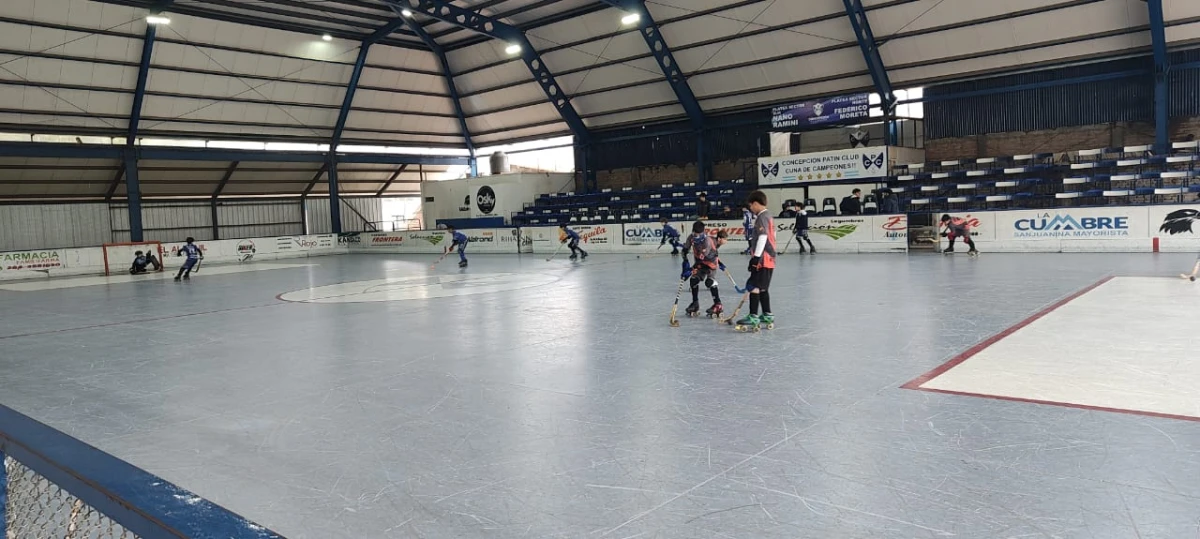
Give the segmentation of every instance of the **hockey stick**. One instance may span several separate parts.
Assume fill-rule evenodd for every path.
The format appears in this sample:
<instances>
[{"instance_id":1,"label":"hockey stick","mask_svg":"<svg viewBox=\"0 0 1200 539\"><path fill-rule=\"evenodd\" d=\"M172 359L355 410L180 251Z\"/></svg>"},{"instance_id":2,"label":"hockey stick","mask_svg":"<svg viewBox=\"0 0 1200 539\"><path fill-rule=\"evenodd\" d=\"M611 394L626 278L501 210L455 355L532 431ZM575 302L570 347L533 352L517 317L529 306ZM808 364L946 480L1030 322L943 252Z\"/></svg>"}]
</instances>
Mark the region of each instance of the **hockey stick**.
<instances>
[{"instance_id":1,"label":"hockey stick","mask_svg":"<svg viewBox=\"0 0 1200 539\"><path fill-rule=\"evenodd\" d=\"M1194 266L1191 274L1180 274L1180 278L1185 279L1192 281L1196 280L1197 273L1200 272L1200 260L1197 260Z\"/></svg>"},{"instance_id":2,"label":"hockey stick","mask_svg":"<svg viewBox=\"0 0 1200 539\"><path fill-rule=\"evenodd\" d=\"M203 260L203 258L199 258L195 266L191 271L191 273L198 273L202 264Z\"/></svg>"},{"instance_id":3,"label":"hockey stick","mask_svg":"<svg viewBox=\"0 0 1200 539\"><path fill-rule=\"evenodd\" d=\"M739 302L733 311L728 318L720 318L718 322L724 323L728 325L733 325L733 321L737 316L749 297L750 293L748 290L744 292Z\"/></svg>"},{"instance_id":4,"label":"hockey stick","mask_svg":"<svg viewBox=\"0 0 1200 539\"><path fill-rule=\"evenodd\" d=\"M449 255L451 251L447 250L430 266L430 269L435 269L438 264L445 258Z\"/></svg>"},{"instance_id":5,"label":"hockey stick","mask_svg":"<svg viewBox=\"0 0 1200 539\"><path fill-rule=\"evenodd\" d=\"M730 280L736 292L740 294L746 294L746 289L739 287L734 279L728 270L723 270Z\"/></svg>"},{"instance_id":6,"label":"hockey stick","mask_svg":"<svg viewBox=\"0 0 1200 539\"><path fill-rule=\"evenodd\" d=\"M547 258L546 261L549 262L554 258L555 258L562 248L566 243L567 242L560 242L560 244L556 250L554 252L551 257Z\"/></svg>"},{"instance_id":7,"label":"hockey stick","mask_svg":"<svg viewBox=\"0 0 1200 539\"><path fill-rule=\"evenodd\" d=\"M677 312L678 302L687 279L686 277L681 279L677 291L672 309L670 314L669 323L671 327L679 327L680 325L679 321L675 317Z\"/></svg>"},{"instance_id":8,"label":"hockey stick","mask_svg":"<svg viewBox=\"0 0 1200 539\"><path fill-rule=\"evenodd\" d=\"M795 235L792 235L789 239L784 248L780 253L781 254L786 254L792 242L795 239Z\"/></svg>"}]
</instances>

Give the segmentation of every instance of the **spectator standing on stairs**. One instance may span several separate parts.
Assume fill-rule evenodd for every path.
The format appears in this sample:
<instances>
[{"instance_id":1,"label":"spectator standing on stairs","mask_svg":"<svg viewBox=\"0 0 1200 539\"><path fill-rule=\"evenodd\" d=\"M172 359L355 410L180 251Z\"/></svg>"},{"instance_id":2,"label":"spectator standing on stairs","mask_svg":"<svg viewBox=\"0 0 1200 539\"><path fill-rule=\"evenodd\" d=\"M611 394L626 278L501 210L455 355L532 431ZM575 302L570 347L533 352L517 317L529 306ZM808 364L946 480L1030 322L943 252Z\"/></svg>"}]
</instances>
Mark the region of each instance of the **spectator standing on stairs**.
<instances>
[{"instance_id":1,"label":"spectator standing on stairs","mask_svg":"<svg viewBox=\"0 0 1200 539\"><path fill-rule=\"evenodd\" d=\"M843 215L860 215L862 212L862 194L861 189L855 188L850 195L844 198L840 204L840 213Z\"/></svg>"},{"instance_id":2,"label":"spectator standing on stairs","mask_svg":"<svg viewBox=\"0 0 1200 539\"><path fill-rule=\"evenodd\" d=\"M708 220L711 209L711 202L707 200L706 193L699 193L699 199L697 205L699 220Z\"/></svg>"},{"instance_id":3,"label":"spectator standing on stairs","mask_svg":"<svg viewBox=\"0 0 1200 539\"><path fill-rule=\"evenodd\" d=\"M895 193L888 189L882 191L883 198L880 209L880 213L885 214L899 214L900 210L899 201Z\"/></svg>"}]
</instances>

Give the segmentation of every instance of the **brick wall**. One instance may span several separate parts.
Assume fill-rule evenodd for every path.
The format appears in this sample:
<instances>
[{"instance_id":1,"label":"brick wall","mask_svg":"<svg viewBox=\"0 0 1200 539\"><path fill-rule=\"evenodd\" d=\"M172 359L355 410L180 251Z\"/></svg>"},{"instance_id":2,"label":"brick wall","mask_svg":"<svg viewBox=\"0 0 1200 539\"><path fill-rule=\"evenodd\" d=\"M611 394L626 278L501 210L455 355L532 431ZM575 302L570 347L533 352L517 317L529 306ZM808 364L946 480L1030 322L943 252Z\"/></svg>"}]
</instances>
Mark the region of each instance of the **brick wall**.
<instances>
[{"instance_id":1,"label":"brick wall","mask_svg":"<svg viewBox=\"0 0 1200 539\"><path fill-rule=\"evenodd\" d=\"M1149 123L1121 123L1073 127L1052 130L1021 132L997 133L966 137L928 140L925 145L927 161L932 161L1039 153L1051 153L1060 154L1076 150L1149 144L1154 142L1154 128ZM1172 121L1170 140L1182 140L1190 134L1200 138L1200 118L1186 118Z\"/></svg>"}]
</instances>

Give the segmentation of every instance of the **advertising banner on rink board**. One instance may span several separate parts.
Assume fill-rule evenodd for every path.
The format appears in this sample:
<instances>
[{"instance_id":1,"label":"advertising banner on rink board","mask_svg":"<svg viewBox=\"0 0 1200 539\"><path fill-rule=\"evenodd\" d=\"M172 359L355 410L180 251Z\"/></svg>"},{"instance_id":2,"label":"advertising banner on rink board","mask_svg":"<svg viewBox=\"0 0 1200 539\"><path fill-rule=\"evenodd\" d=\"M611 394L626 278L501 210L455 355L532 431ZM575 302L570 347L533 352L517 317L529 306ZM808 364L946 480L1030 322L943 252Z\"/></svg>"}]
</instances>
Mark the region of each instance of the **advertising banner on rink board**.
<instances>
[{"instance_id":1,"label":"advertising banner on rink board","mask_svg":"<svg viewBox=\"0 0 1200 539\"><path fill-rule=\"evenodd\" d=\"M810 217L809 222L809 236L820 251L823 246L836 252L886 252L907 249L908 221L906 215L865 215L861 216L829 217ZM795 218L782 219L776 218L776 241L782 251L786 246L788 252L796 251L800 248L795 244ZM873 244L876 248L864 248L861 244Z\"/></svg>"},{"instance_id":2,"label":"advertising banner on rink board","mask_svg":"<svg viewBox=\"0 0 1200 539\"><path fill-rule=\"evenodd\" d=\"M1077 240L1108 240L1141 239L1150 237L1149 207L1124 206L1107 208L1068 208L995 212L996 241Z\"/></svg>"},{"instance_id":3,"label":"advertising banner on rink board","mask_svg":"<svg viewBox=\"0 0 1200 539\"><path fill-rule=\"evenodd\" d=\"M861 148L802 154L788 156L759 158L760 186L798 184L819 181L881 178L887 176L887 147Z\"/></svg>"},{"instance_id":4,"label":"advertising banner on rink board","mask_svg":"<svg viewBox=\"0 0 1200 539\"><path fill-rule=\"evenodd\" d=\"M870 117L870 94L863 93L779 106L772 108L772 129L776 131L790 131Z\"/></svg>"},{"instance_id":5,"label":"advertising banner on rink board","mask_svg":"<svg viewBox=\"0 0 1200 539\"><path fill-rule=\"evenodd\" d=\"M36 250L32 251L8 252L0 253L0 272L37 271L45 271L65 268L65 258L62 250Z\"/></svg>"},{"instance_id":6,"label":"advertising banner on rink board","mask_svg":"<svg viewBox=\"0 0 1200 539\"><path fill-rule=\"evenodd\" d=\"M453 242L449 233L443 230L426 231L379 232L360 234L359 241L356 247L372 250L385 250L403 253L441 253ZM517 229L463 229L459 231L468 237L467 253L519 253L521 237Z\"/></svg>"},{"instance_id":7,"label":"advertising banner on rink board","mask_svg":"<svg viewBox=\"0 0 1200 539\"><path fill-rule=\"evenodd\" d=\"M335 250L338 246L338 236L331 234L319 235L293 236L270 238L255 238L235 240L195 241L208 263L229 262L250 262L256 258L266 256L270 259L291 256L304 256L309 253ZM164 264L169 267L178 265L181 250L185 242L163 243L165 259Z\"/></svg>"}]
</instances>

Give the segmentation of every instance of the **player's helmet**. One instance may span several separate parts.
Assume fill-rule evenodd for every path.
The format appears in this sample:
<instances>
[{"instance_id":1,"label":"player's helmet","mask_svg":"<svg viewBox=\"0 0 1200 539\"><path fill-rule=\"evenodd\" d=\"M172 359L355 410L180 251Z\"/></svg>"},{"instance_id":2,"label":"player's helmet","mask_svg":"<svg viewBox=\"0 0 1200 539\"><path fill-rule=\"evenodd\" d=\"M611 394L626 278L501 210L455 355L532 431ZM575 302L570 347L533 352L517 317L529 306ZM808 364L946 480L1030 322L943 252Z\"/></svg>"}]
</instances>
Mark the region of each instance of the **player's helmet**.
<instances>
[{"instance_id":1,"label":"player's helmet","mask_svg":"<svg viewBox=\"0 0 1200 539\"><path fill-rule=\"evenodd\" d=\"M195 241L193 237L187 237L185 241L187 242L185 243L192 243Z\"/></svg>"},{"instance_id":2,"label":"player's helmet","mask_svg":"<svg viewBox=\"0 0 1200 539\"><path fill-rule=\"evenodd\" d=\"M951 220L951 216L947 214L943 214L941 217L940 221L944 223L949 221Z\"/></svg>"},{"instance_id":3,"label":"player's helmet","mask_svg":"<svg viewBox=\"0 0 1200 539\"><path fill-rule=\"evenodd\" d=\"M144 254L143 251L136 251L135 254L135 256L139 257L143 255Z\"/></svg>"}]
</instances>

